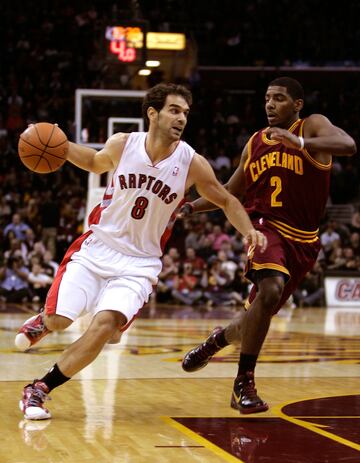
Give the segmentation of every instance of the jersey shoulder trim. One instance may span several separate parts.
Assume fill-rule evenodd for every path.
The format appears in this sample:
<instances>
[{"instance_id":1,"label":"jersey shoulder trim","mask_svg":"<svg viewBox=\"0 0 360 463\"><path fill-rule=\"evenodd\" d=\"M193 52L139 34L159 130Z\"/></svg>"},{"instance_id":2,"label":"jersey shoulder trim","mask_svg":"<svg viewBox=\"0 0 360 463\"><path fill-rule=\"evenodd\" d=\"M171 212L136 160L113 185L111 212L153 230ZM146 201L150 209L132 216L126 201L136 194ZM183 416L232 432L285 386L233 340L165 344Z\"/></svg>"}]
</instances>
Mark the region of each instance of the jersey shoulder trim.
<instances>
[{"instance_id":1,"label":"jersey shoulder trim","mask_svg":"<svg viewBox=\"0 0 360 463\"><path fill-rule=\"evenodd\" d=\"M260 132L258 131L251 136L247 143L247 150L248 154L247 159L244 165L244 170L245 172L250 162L252 153L252 144L254 137Z\"/></svg>"}]
</instances>

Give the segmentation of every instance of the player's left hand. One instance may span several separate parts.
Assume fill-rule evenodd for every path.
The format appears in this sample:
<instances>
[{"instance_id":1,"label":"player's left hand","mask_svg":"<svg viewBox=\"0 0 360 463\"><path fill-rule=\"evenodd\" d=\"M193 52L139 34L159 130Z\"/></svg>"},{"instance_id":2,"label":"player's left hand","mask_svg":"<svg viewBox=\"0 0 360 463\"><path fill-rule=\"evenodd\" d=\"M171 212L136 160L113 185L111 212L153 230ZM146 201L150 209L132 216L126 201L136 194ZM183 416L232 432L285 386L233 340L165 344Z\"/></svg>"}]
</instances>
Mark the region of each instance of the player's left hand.
<instances>
[{"instance_id":1,"label":"player's left hand","mask_svg":"<svg viewBox=\"0 0 360 463\"><path fill-rule=\"evenodd\" d=\"M257 230L253 229L252 229L245 235L244 240L245 244L249 247L249 251L250 249L254 250L256 246L260 248L260 252L264 252L267 247L267 239L265 235L261 232Z\"/></svg>"},{"instance_id":2,"label":"player's left hand","mask_svg":"<svg viewBox=\"0 0 360 463\"><path fill-rule=\"evenodd\" d=\"M281 143L290 148L293 148L298 150L301 149L301 143L299 137L285 129L282 129L278 127L271 127L264 130L269 139L277 141Z\"/></svg>"},{"instance_id":3,"label":"player's left hand","mask_svg":"<svg viewBox=\"0 0 360 463\"><path fill-rule=\"evenodd\" d=\"M194 208L190 202L186 202L180 209L178 213L177 214L177 218L180 219L184 219L188 217L192 214Z\"/></svg>"}]
</instances>

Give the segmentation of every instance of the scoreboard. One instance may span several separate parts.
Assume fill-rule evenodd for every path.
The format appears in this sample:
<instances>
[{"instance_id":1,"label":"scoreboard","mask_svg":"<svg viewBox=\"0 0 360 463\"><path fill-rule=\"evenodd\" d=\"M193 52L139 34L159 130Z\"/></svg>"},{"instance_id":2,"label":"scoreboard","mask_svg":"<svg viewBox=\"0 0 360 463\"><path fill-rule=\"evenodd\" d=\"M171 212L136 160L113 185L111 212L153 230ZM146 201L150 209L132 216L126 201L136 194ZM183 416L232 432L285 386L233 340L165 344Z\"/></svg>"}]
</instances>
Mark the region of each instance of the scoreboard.
<instances>
[{"instance_id":1,"label":"scoreboard","mask_svg":"<svg viewBox=\"0 0 360 463\"><path fill-rule=\"evenodd\" d=\"M122 24L124 25L107 26L105 33L105 37L109 43L109 49L110 57L115 57L120 61L124 63L144 64L147 58L147 50L166 50L170 51L179 50L184 50L186 46L186 41L185 34L179 33L147 32L147 24Z\"/></svg>"}]
</instances>

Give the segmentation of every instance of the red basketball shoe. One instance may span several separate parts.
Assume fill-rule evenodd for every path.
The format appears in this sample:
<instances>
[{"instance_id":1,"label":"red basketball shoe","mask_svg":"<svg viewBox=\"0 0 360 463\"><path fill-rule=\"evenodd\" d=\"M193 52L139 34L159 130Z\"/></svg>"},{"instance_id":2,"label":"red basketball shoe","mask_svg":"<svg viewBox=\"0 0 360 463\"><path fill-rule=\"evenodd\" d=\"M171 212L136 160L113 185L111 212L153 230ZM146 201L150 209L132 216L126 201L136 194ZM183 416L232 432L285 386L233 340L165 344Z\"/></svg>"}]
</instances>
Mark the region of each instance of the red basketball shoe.
<instances>
[{"instance_id":1,"label":"red basketball shoe","mask_svg":"<svg viewBox=\"0 0 360 463\"><path fill-rule=\"evenodd\" d=\"M44 323L43 316L43 311L37 315L32 316L31 318L27 319L19 330L15 338L15 345L19 351L26 351L49 333L52 332L47 329Z\"/></svg>"},{"instance_id":2,"label":"red basketball shoe","mask_svg":"<svg viewBox=\"0 0 360 463\"><path fill-rule=\"evenodd\" d=\"M36 420L40 420L52 418L48 409L44 407L44 402L50 398L48 396L49 390L46 384L38 380L34 380L32 384L28 384L28 385L24 387L22 399L19 402L19 408L23 413L25 419Z\"/></svg>"}]
</instances>

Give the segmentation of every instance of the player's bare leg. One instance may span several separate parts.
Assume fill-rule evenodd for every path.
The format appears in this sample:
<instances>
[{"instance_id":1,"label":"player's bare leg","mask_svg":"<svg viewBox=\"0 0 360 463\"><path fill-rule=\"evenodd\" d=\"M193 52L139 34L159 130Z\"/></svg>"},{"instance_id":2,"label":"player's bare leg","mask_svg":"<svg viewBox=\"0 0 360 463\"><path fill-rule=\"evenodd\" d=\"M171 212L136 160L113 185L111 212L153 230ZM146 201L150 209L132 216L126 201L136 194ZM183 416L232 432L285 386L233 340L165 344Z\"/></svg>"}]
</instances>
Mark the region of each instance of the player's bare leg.
<instances>
[{"instance_id":1,"label":"player's bare leg","mask_svg":"<svg viewBox=\"0 0 360 463\"><path fill-rule=\"evenodd\" d=\"M93 319L89 327L82 336L65 350L58 361L42 379L35 379L32 383L25 386L22 398L18 404L26 419L37 420L41 420L51 418L51 414L45 406L45 402L48 398L49 392L54 388L66 382L75 374L92 362L98 355L106 342L110 340L122 326L126 324L127 320L125 316L119 312L111 311L104 311L98 313ZM57 322L53 319L53 328Z\"/></svg>"},{"instance_id":2,"label":"player's bare leg","mask_svg":"<svg viewBox=\"0 0 360 463\"><path fill-rule=\"evenodd\" d=\"M245 315L247 311L243 308L241 308L239 312L236 315L236 316L229 324L225 329L225 335L226 341L230 344L239 344L241 343L244 321Z\"/></svg>"},{"instance_id":3,"label":"player's bare leg","mask_svg":"<svg viewBox=\"0 0 360 463\"><path fill-rule=\"evenodd\" d=\"M126 317L119 312L113 311L102 311L95 316L90 325L83 335L75 342L65 349L57 364L61 372L66 376L70 378L89 364L96 358L104 346L112 337L120 327L125 325L127 321Z\"/></svg>"},{"instance_id":4,"label":"player's bare leg","mask_svg":"<svg viewBox=\"0 0 360 463\"><path fill-rule=\"evenodd\" d=\"M284 280L282 276L261 279L258 284L258 290L255 299L251 304L244 318L242 330L242 342L238 373L235 379L234 384L231 401L231 407L236 409L245 414L260 412L268 410L268 406L258 395L255 387L254 372L258 356L268 331L274 310L279 304L284 287Z\"/></svg>"},{"instance_id":5,"label":"player's bare leg","mask_svg":"<svg viewBox=\"0 0 360 463\"><path fill-rule=\"evenodd\" d=\"M53 315L44 315L44 322L47 328L51 331L60 331L64 330L74 322L70 319L64 316L63 316L55 314Z\"/></svg>"},{"instance_id":6,"label":"player's bare leg","mask_svg":"<svg viewBox=\"0 0 360 463\"><path fill-rule=\"evenodd\" d=\"M122 334L123 333L118 330L116 330L116 331L112 336L107 342L107 344L118 344L121 340Z\"/></svg>"}]
</instances>

